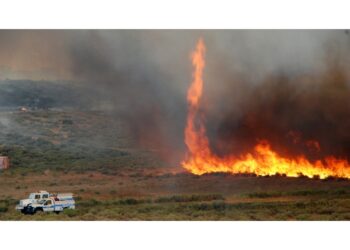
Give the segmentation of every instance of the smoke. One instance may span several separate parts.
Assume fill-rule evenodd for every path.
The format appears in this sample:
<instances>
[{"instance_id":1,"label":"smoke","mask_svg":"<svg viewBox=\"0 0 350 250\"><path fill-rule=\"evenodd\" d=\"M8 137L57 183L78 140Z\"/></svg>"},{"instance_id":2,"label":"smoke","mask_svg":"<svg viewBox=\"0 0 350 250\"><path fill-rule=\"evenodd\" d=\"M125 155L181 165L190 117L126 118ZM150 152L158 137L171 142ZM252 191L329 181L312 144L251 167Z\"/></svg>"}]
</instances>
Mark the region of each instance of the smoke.
<instances>
[{"instance_id":1,"label":"smoke","mask_svg":"<svg viewBox=\"0 0 350 250\"><path fill-rule=\"evenodd\" d=\"M290 77L283 74L271 76L262 83L254 88L245 90L246 94L241 97L246 99L241 101L240 109L226 113L219 117L216 129L212 133L216 139L216 148L222 153L234 152L238 153L247 152L260 140L266 139L270 141L273 147L281 153L298 155L305 154L314 159L330 154L342 157L349 157L350 135L349 131L350 121L350 90L344 74L338 69L331 69L323 75ZM235 101L231 99L231 106L236 105ZM315 142L319 143L318 147ZM215 118L207 118L211 120Z\"/></svg>"},{"instance_id":2,"label":"smoke","mask_svg":"<svg viewBox=\"0 0 350 250\"><path fill-rule=\"evenodd\" d=\"M287 154L307 153L310 158L329 153L347 156L350 148L349 109L350 92L348 84L349 74L347 68L349 64L350 38L344 31L319 31L225 30L220 31L204 30L194 31L132 30L113 30L21 31L0 31L0 78L21 78L55 80L67 80L88 88L98 107L108 107L115 116L124 120L130 133L141 146L156 151L169 160L179 161L185 151L183 140L183 133L187 111L186 92L191 80L191 69L189 55L199 36L203 37L207 47L207 64L205 70L203 111L206 115L208 131L214 148L218 154L238 153L246 151L259 139L267 139L281 152ZM319 150L313 141L318 141L321 146Z\"/></svg>"},{"instance_id":3,"label":"smoke","mask_svg":"<svg viewBox=\"0 0 350 250\"><path fill-rule=\"evenodd\" d=\"M279 65L273 65L264 50L262 60L268 64L266 65L260 61L253 62L253 67L257 70L250 73L246 71L232 73L223 67L224 71L229 73L222 78L226 83L221 85L222 89L216 90L215 94L207 95L207 102L210 106L206 111L210 137L213 147L218 155L233 154L249 153L259 140L268 140L276 151L282 155L289 156L306 155L309 159L314 160L330 155L350 159L350 90L348 65L349 67L349 49L350 41L347 35L338 31L340 33L332 32L333 38L312 40L311 44L304 41L304 46L298 39L290 40L296 44L297 50L288 51L286 43L282 44L285 50L275 49L276 57L270 50L269 46L265 48ZM309 39L313 37L311 32L306 34ZM280 55L287 55L284 61ZM323 35L330 35L325 31Z\"/></svg>"}]
</instances>

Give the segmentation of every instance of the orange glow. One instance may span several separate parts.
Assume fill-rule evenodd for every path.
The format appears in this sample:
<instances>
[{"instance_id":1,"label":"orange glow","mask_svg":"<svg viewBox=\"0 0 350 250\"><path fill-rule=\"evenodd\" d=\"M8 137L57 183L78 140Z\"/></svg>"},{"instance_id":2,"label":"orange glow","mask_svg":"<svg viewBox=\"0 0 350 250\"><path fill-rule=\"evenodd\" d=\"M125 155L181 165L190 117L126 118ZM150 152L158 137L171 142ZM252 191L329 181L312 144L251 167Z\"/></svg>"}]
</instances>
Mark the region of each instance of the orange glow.
<instances>
[{"instance_id":1,"label":"orange glow","mask_svg":"<svg viewBox=\"0 0 350 250\"><path fill-rule=\"evenodd\" d=\"M293 158L282 157L272 149L268 141L260 141L251 152L244 155L231 155L224 157L220 157L213 153L210 147L205 128L203 117L199 115L199 107L203 89L203 72L205 65L205 46L203 40L199 39L195 50L192 54L193 80L187 94L188 110L187 121L185 131L185 143L188 149L187 159L182 162L182 166L193 174L201 175L207 173L223 172L235 174L255 174L259 176L269 176L278 174L290 177L306 176L312 178L317 176L322 179L330 177L350 178L350 165L348 161L343 159L338 159L332 156L327 157L324 159L311 162L303 155ZM310 141L308 146L312 147L319 151L321 145L316 141Z\"/></svg>"}]
</instances>

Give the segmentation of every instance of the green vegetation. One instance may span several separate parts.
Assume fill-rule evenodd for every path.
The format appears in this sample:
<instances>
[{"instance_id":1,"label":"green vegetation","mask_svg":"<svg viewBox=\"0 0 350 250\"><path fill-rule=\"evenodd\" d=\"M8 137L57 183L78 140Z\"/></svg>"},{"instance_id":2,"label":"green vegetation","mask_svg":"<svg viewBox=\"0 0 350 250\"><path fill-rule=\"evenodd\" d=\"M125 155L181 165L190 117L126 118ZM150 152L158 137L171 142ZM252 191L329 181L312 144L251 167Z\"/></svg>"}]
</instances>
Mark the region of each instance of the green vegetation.
<instances>
[{"instance_id":1,"label":"green vegetation","mask_svg":"<svg viewBox=\"0 0 350 250\"><path fill-rule=\"evenodd\" d=\"M81 98L83 92L85 96L89 96L88 91L81 86L66 82L33 81L29 80L6 80L0 82L0 107L15 107L17 108L21 106L32 109L48 109L54 107L79 107L83 106L88 107L92 104L90 97L89 101Z\"/></svg>"},{"instance_id":2,"label":"green vegetation","mask_svg":"<svg viewBox=\"0 0 350 250\"><path fill-rule=\"evenodd\" d=\"M179 195L181 202L177 199L171 197L166 197L153 199L141 199L127 198L118 200L98 201L94 199L84 200L77 201L77 210L66 210L62 213L57 215L53 213L44 213L31 216L22 214L13 210L14 202L0 201L0 219L15 220L350 220L350 195L345 200L335 196L330 199L320 199L304 201L276 202L248 202L230 203L223 200L215 195L203 195L183 196ZM198 197L192 201L190 197ZM162 201L167 198L167 202ZM208 199L212 196L212 200Z\"/></svg>"},{"instance_id":3,"label":"green vegetation","mask_svg":"<svg viewBox=\"0 0 350 250\"><path fill-rule=\"evenodd\" d=\"M17 173L23 173L47 170L74 171L78 172L89 171L98 171L105 174L115 174L119 168L158 166L164 164L152 153L135 148L135 141L128 134L127 129L119 117L110 112L96 110L97 103L93 93L82 85L66 82L31 81L27 80L6 80L0 82L0 155L10 156L11 170Z\"/></svg>"},{"instance_id":4,"label":"green vegetation","mask_svg":"<svg viewBox=\"0 0 350 250\"><path fill-rule=\"evenodd\" d=\"M10 157L11 168L10 171L21 172L42 171L48 169L53 170L82 172L83 171L98 171L105 174L115 174L119 168L160 166L163 163L156 157L152 153L133 149L133 142L130 138L126 137L120 121L115 119L111 115L99 112L89 112L57 111L38 110L27 112L4 112L2 118L0 116L0 128L3 127L0 131L0 155L5 155ZM106 130L106 123L110 127ZM2 119L5 120L2 124Z\"/></svg>"},{"instance_id":5,"label":"green vegetation","mask_svg":"<svg viewBox=\"0 0 350 250\"><path fill-rule=\"evenodd\" d=\"M301 190L285 192L256 192L247 194L247 197L252 198L265 198L276 197L297 196L320 196L339 195L348 195L350 194L350 190L344 189L340 189L336 190Z\"/></svg>"},{"instance_id":6,"label":"green vegetation","mask_svg":"<svg viewBox=\"0 0 350 250\"><path fill-rule=\"evenodd\" d=\"M54 82L10 81L2 81L0 91L0 155L9 155L11 168L0 172L0 220L350 220L350 184L348 180L333 179L321 180L304 178L287 178L282 176L266 177L258 177L244 174L237 176L222 173L208 174L202 176L166 171L168 166L151 152L144 151L136 147L134 139L130 137L126 126L115 114L96 110L94 100L85 89L72 84ZM36 190L46 190L54 192L73 192L76 196L76 210L66 210L60 214L44 213L33 215L24 215L14 209L19 199Z\"/></svg>"},{"instance_id":7,"label":"green vegetation","mask_svg":"<svg viewBox=\"0 0 350 250\"><path fill-rule=\"evenodd\" d=\"M192 195L188 196L182 195L178 195L167 197L161 197L155 200L155 202L160 203L179 202L190 202L203 201L220 200L224 200L224 198L222 195L218 194L210 194L206 195Z\"/></svg>"}]
</instances>

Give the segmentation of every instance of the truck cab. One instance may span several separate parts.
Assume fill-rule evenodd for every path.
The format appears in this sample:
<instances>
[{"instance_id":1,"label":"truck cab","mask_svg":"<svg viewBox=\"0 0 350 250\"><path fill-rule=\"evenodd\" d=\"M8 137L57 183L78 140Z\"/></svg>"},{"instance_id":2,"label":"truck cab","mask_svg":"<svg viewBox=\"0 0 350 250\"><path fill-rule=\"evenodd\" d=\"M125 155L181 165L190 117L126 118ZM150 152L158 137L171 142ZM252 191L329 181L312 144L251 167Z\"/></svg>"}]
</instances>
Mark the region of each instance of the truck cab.
<instances>
[{"instance_id":1,"label":"truck cab","mask_svg":"<svg viewBox=\"0 0 350 250\"><path fill-rule=\"evenodd\" d=\"M30 193L27 199L24 199L20 200L19 205L21 207L26 207L30 204L39 202L40 200L47 199L51 196L50 195L47 191L41 191L34 193Z\"/></svg>"},{"instance_id":2,"label":"truck cab","mask_svg":"<svg viewBox=\"0 0 350 250\"><path fill-rule=\"evenodd\" d=\"M41 191L33 193L30 193L27 199L23 199L19 201L19 203L16 207L16 209L22 211L22 213L26 213L27 212L27 208L33 204L37 203L44 199L48 199L50 197L50 193L49 193L46 191L41 190Z\"/></svg>"}]
</instances>

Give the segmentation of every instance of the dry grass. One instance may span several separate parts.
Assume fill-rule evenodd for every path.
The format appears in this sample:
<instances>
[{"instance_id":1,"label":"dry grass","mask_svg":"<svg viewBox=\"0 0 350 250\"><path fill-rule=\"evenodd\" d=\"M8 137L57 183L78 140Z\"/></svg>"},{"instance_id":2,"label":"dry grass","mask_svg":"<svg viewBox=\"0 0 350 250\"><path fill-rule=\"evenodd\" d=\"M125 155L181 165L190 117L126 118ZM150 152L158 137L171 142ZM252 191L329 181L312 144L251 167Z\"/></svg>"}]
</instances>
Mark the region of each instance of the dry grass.
<instances>
[{"instance_id":1,"label":"dry grass","mask_svg":"<svg viewBox=\"0 0 350 250\"><path fill-rule=\"evenodd\" d=\"M3 111L1 115L17 126L3 127L0 131L0 138L3 143L0 147L0 154L10 155L12 168L0 173L0 220L346 220L350 219L350 181L333 179L327 180L313 180L302 178L235 176L224 174L216 174L197 176L186 173L179 167L170 168L148 152L134 148L132 141L124 132L122 124L113 116L100 112L63 111L38 110L24 113ZM52 192L73 192L77 198L77 209L60 214L46 214L31 216L24 216L14 210L16 202L36 190L46 190Z\"/></svg>"},{"instance_id":2,"label":"dry grass","mask_svg":"<svg viewBox=\"0 0 350 250\"><path fill-rule=\"evenodd\" d=\"M57 171L47 171L41 174L30 173L26 175L18 176L9 172L2 173L0 177L0 220L7 220L346 220L350 219L350 182L343 180L312 180L304 178L265 177L267 178L217 175L194 176L186 173L164 174L164 168L160 172L156 169L144 171L139 169L125 169L114 175L106 175L96 172L82 173L68 173ZM47 190L53 192L74 192L77 197L77 211L68 211L62 214L46 214L30 216L22 215L14 210L15 202L36 190Z\"/></svg>"}]
</instances>

